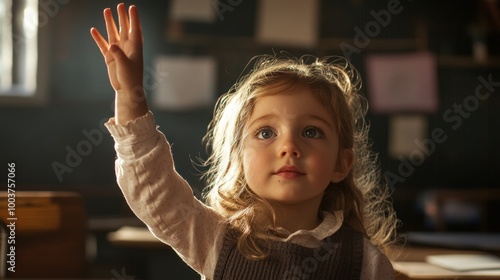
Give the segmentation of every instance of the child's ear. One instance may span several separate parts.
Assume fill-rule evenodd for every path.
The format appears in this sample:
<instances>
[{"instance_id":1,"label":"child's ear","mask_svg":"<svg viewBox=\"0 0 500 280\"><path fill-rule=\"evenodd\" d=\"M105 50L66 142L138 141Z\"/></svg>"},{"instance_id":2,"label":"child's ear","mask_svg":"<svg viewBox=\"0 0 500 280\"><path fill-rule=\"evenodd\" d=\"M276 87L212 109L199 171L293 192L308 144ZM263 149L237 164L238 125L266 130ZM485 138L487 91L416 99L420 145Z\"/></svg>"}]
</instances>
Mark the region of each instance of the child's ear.
<instances>
[{"instance_id":1,"label":"child's ear","mask_svg":"<svg viewBox=\"0 0 500 280\"><path fill-rule=\"evenodd\" d=\"M337 183L343 180L349 173L350 172L354 162L354 154L352 149L343 149L338 153L337 163L335 167L335 169L331 179L332 182Z\"/></svg>"}]
</instances>

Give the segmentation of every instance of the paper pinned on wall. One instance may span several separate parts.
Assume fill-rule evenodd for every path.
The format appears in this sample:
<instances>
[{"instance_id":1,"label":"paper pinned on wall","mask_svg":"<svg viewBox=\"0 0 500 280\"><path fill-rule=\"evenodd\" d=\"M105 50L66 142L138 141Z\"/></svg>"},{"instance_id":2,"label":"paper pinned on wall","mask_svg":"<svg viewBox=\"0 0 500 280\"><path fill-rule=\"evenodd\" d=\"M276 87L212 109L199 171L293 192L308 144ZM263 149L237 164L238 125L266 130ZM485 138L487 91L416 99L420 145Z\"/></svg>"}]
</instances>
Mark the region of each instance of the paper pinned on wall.
<instances>
[{"instance_id":1,"label":"paper pinned on wall","mask_svg":"<svg viewBox=\"0 0 500 280\"><path fill-rule=\"evenodd\" d=\"M319 0L310 0L306 1L300 0L260 0L259 4L256 23L256 34L258 42L265 44L286 45L304 47L313 47L317 44L318 36Z\"/></svg>"},{"instance_id":2,"label":"paper pinned on wall","mask_svg":"<svg viewBox=\"0 0 500 280\"><path fill-rule=\"evenodd\" d=\"M389 155L393 158L400 158L398 157L410 158L413 160L423 160L427 154L422 149L422 144L427 135L427 129L428 123L426 117L419 115L412 115L408 116L404 115L402 116L394 116L390 118L389 129Z\"/></svg>"},{"instance_id":3,"label":"paper pinned on wall","mask_svg":"<svg viewBox=\"0 0 500 280\"><path fill-rule=\"evenodd\" d=\"M208 22L213 22L216 17L215 11L211 0L172 0L170 6L170 19L182 21L185 20L189 21Z\"/></svg>"},{"instance_id":4,"label":"paper pinned on wall","mask_svg":"<svg viewBox=\"0 0 500 280\"><path fill-rule=\"evenodd\" d=\"M153 98L153 105L157 108L171 110L185 110L209 106L213 105L214 98L214 94L216 87L216 62L214 58L210 57L186 57L178 56L174 57L166 56L160 56L155 59L156 71L162 74L157 81Z\"/></svg>"},{"instance_id":5,"label":"paper pinned on wall","mask_svg":"<svg viewBox=\"0 0 500 280\"><path fill-rule=\"evenodd\" d=\"M373 55L368 57L366 61L368 87L370 98L370 105L373 112L382 113L411 112L416 112L435 113L438 109L436 58L431 53L416 53L414 54L392 55Z\"/></svg>"}]
</instances>

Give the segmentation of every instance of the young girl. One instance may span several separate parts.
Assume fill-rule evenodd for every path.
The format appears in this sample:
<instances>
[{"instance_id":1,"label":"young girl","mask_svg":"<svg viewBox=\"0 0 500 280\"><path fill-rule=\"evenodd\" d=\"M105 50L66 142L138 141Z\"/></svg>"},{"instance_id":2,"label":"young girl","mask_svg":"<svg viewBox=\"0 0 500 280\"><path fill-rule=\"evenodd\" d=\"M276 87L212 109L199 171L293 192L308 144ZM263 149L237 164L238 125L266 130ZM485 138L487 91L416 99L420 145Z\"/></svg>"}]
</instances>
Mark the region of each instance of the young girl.
<instances>
[{"instance_id":1,"label":"young girl","mask_svg":"<svg viewBox=\"0 0 500 280\"><path fill-rule=\"evenodd\" d=\"M94 27L91 34L104 56L116 98L115 116L106 124L116 143L116 172L119 185L128 203L138 217L148 226L155 236L175 249L183 260L206 279L393 279L392 265L381 251L393 238L395 227L395 215L387 200L389 191L378 184L379 174L368 146L367 126L364 121L366 102L358 93L360 85L355 70L344 60L332 61L316 59L309 64L303 59L281 58L266 55L256 61L254 69L218 100L214 116L205 139L212 152L208 160L206 205L195 198L189 185L175 170L169 144L154 122L152 113L148 111L143 89L142 34L136 6L130 6L128 14L123 4L117 6L119 31L109 8L104 11L108 40L104 39Z\"/></svg>"}]
</instances>

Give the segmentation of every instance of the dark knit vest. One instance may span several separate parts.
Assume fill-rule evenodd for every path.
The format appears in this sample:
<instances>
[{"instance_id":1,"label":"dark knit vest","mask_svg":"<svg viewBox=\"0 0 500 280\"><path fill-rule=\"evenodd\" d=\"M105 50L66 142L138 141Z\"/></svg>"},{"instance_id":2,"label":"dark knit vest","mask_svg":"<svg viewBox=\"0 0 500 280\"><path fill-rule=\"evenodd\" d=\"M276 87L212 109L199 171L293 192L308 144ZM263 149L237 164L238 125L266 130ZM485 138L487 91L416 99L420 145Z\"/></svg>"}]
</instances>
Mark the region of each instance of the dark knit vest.
<instances>
[{"instance_id":1,"label":"dark knit vest","mask_svg":"<svg viewBox=\"0 0 500 280\"><path fill-rule=\"evenodd\" d=\"M359 279L363 257L363 235L344 224L337 232L324 239L320 247L316 248L310 248L287 242L271 241L270 256L263 260L251 260L244 257L237 248L236 242L228 232L225 237L214 274L214 280L245 280L249 279L262 280L285 280L312 279L316 280L331 279Z\"/></svg>"}]
</instances>

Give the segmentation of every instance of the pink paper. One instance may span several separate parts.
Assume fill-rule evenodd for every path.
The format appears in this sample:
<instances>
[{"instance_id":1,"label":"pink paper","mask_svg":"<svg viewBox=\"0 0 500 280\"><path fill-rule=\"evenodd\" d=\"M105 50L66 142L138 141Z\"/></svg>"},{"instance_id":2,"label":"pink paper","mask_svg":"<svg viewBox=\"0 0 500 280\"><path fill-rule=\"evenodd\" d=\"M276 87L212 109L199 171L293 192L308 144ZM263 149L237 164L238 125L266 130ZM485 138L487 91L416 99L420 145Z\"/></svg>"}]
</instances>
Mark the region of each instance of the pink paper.
<instances>
[{"instance_id":1,"label":"pink paper","mask_svg":"<svg viewBox=\"0 0 500 280\"><path fill-rule=\"evenodd\" d=\"M435 113L438 109L436 59L431 53L416 53L415 54L381 55L373 55L368 57L366 61L368 92L370 99L370 107L373 112L380 113L422 112L429 113Z\"/></svg>"}]
</instances>

